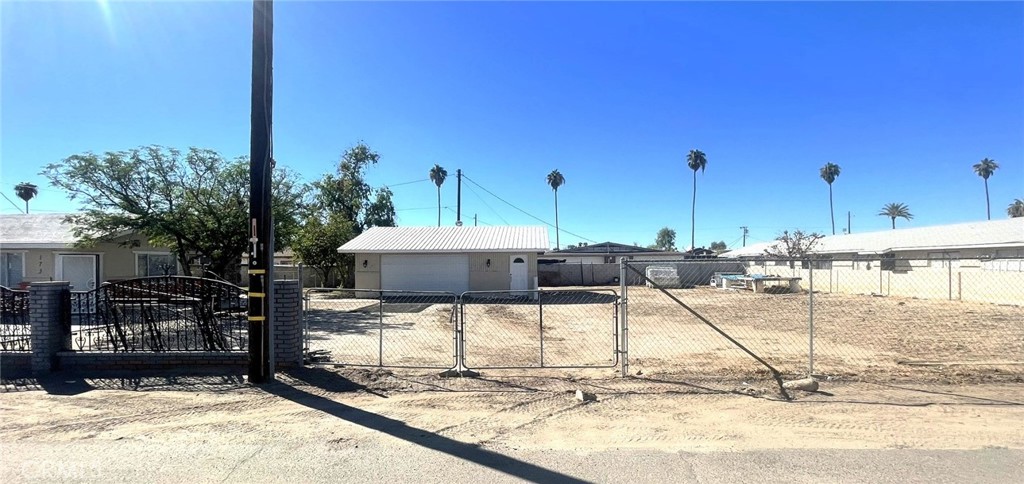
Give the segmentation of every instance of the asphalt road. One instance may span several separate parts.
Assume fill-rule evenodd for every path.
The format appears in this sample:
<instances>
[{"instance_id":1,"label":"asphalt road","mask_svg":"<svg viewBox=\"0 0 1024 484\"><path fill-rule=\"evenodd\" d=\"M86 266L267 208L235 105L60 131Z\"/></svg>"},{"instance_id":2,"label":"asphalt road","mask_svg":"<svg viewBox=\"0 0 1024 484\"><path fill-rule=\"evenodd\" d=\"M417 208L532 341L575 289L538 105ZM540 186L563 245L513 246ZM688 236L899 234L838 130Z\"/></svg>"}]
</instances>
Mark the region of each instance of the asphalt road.
<instances>
[{"instance_id":1,"label":"asphalt road","mask_svg":"<svg viewBox=\"0 0 1024 484\"><path fill-rule=\"evenodd\" d=\"M673 453L622 450L591 452L553 451L522 451L514 449L486 449L429 435L412 441L383 436L375 442L353 445L344 441L338 443L247 445L177 445L137 441L65 443L5 443L2 448L3 463L0 467L0 480L7 482L488 482L762 482L981 483L1015 483L1024 475L1024 451L1007 449L957 450L790 450L741 452Z\"/></svg>"}]
</instances>

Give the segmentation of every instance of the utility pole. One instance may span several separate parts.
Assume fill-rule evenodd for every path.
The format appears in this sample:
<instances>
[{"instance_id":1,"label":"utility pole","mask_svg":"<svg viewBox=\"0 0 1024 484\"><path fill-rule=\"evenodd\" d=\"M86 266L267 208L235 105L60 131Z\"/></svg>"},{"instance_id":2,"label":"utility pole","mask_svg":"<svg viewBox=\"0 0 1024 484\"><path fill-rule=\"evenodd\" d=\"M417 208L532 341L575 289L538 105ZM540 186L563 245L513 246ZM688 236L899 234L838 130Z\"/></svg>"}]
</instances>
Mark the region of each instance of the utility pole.
<instances>
[{"instance_id":1,"label":"utility pole","mask_svg":"<svg viewBox=\"0 0 1024 484\"><path fill-rule=\"evenodd\" d=\"M461 217L461 186L462 174L461 169L457 169L457 215L456 226L462 226Z\"/></svg>"},{"instance_id":2,"label":"utility pole","mask_svg":"<svg viewBox=\"0 0 1024 484\"><path fill-rule=\"evenodd\" d=\"M746 240L748 235L748 227L746 226L741 226L742 232L742 246L745 247Z\"/></svg>"},{"instance_id":3,"label":"utility pole","mask_svg":"<svg viewBox=\"0 0 1024 484\"><path fill-rule=\"evenodd\" d=\"M848 219L847 234L851 233L851 213L852 212L848 211Z\"/></svg>"},{"instance_id":4,"label":"utility pole","mask_svg":"<svg viewBox=\"0 0 1024 484\"><path fill-rule=\"evenodd\" d=\"M272 378L270 359L270 330L272 322L272 303L270 299L273 276L272 255L274 251L271 206L271 184L273 170L272 145L272 105L273 83L272 75L273 41L273 0L253 0L253 9L251 120L250 157L250 232L248 262L249 285L248 302L249 370L248 375L250 383L263 383Z\"/></svg>"},{"instance_id":5,"label":"utility pole","mask_svg":"<svg viewBox=\"0 0 1024 484\"><path fill-rule=\"evenodd\" d=\"M477 226L477 214L474 214L474 226Z\"/></svg>"}]
</instances>

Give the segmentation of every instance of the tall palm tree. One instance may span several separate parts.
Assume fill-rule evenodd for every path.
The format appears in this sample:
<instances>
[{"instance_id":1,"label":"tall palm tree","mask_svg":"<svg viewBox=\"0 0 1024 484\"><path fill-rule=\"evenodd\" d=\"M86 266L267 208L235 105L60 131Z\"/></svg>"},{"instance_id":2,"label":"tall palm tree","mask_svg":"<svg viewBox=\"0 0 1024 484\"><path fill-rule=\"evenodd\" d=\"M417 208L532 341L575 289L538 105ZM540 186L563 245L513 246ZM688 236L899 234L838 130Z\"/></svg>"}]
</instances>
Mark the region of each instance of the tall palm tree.
<instances>
[{"instance_id":1,"label":"tall palm tree","mask_svg":"<svg viewBox=\"0 0 1024 484\"><path fill-rule=\"evenodd\" d=\"M839 166L833 163L829 162L820 169L820 176L829 186L829 193L830 211L832 230L832 234L835 235L835 229L834 214L833 201L832 184L839 175L841 170Z\"/></svg>"},{"instance_id":2,"label":"tall palm tree","mask_svg":"<svg viewBox=\"0 0 1024 484\"><path fill-rule=\"evenodd\" d=\"M988 178L994 174L995 170L999 168L999 165L993 160L986 158L973 166L973 169L976 174L984 179L986 199L986 205L987 219L991 220L989 193L987 182Z\"/></svg>"},{"instance_id":3,"label":"tall palm tree","mask_svg":"<svg viewBox=\"0 0 1024 484\"><path fill-rule=\"evenodd\" d=\"M38 195L38 186L28 182L23 182L15 186L16 195L25 202L25 213L29 214L29 206L28 201Z\"/></svg>"},{"instance_id":4,"label":"tall palm tree","mask_svg":"<svg viewBox=\"0 0 1024 484\"><path fill-rule=\"evenodd\" d=\"M892 221L892 228L895 229L895 220L897 217L906 219L910 221L913 217L909 210L909 206L901 203L890 203L885 205L878 215L890 217Z\"/></svg>"},{"instance_id":5,"label":"tall palm tree","mask_svg":"<svg viewBox=\"0 0 1024 484\"><path fill-rule=\"evenodd\" d=\"M438 210L438 226L441 227L441 194L440 189L447 176L447 172L444 168L437 164L435 164L433 168L430 170L429 175L430 180L437 186Z\"/></svg>"},{"instance_id":6,"label":"tall palm tree","mask_svg":"<svg viewBox=\"0 0 1024 484\"><path fill-rule=\"evenodd\" d=\"M1016 199L1007 207L1007 215L1012 218L1024 217L1024 200L1020 199Z\"/></svg>"},{"instance_id":7,"label":"tall palm tree","mask_svg":"<svg viewBox=\"0 0 1024 484\"><path fill-rule=\"evenodd\" d=\"M688 167L693 171L693 194L691 214L691 249L695 248L695 212L696 190L696 175L698 168L703 173L705 169L707 162L705 153L697 149L691 149L687 156Z\"/></svg>"},{"instance_id":8,"label":"tall palm tree","mask_svg":"<svg viewBox=\"0 0 1024 484\"><path fill-rule=\"evenodd\" d=\"M556 169L547 175L547 182L554 192L555 209L556 229L556 249L557 251L560 247L558 212L558 200L557 195L559 187L565 184L565 177Z\"/></svg>"}]
</instances>

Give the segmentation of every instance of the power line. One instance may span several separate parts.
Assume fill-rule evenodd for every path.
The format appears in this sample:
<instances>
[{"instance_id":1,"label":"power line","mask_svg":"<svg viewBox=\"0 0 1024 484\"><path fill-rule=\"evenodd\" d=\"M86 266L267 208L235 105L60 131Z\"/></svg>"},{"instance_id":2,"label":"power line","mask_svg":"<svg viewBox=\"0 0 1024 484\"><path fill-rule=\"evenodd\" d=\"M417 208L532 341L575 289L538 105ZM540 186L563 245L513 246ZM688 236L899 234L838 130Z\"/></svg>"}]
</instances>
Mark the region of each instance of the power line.
<instances>
[{"instance_id":1,"label":"power line","mask_svg":"<svg viewBox=\"0 0 1024 484\"><path fill-rule=\"evenodd\" d=\"M5 199L11 203L20 213L24 214L25 212L23 209L14 202L5 194L1 192L0 191L0 195L2 195L4 199Z\"/></svg>"},{"instance_id":2,"label":"power line","mask_svg":"<svg viewBox=\"0 0 1024 484\"><path fill-rule=\"evenodd\" d=\"M475 220L477 223L488 226L493 226L493 225L482 220L477 217ZM458 213L455 210L450 207L443 207L454 213Z\"/></svg>"},{"instance_id":3,"label":"power line","mask_svg":"<svg viewBox=\"0 0 1024 484\"><path fill-rule=\"evenodd\" d=\"M425 179L413 180L415 181L410 181L394 184L384 184L383 186L390 188L417 183L426 182L424 181L429 181L429 178L423 178Z\"/></svg>"},{"instance_id":4,"label":"power line","mask_svg":"<svg viewBox=\"0 0 1024 484\"><path fill-rule=\"evenodd\" d=\"M593 243L599 243L596 241L571 232L567 230L558 228L552 224L529 213L515 205L498 196L468 177L464 172L463 174L463 178L472 183L494 197L524 214L550 227L556 228L558 230L583 240Z\"/></svg>"},{"instance_id":5,"label":"power line","mask_svg":"<svg viewBox=\"0 0 1024 484\"><path fill-rule=\"evenodd\" d=\"M472 193L493 213L504 223L507 225L510 224L495 210L477 193L468 185L466 185L467 189ZM464 173L463 175L464 179L465 177Z\"/></svg>"}]
</instances>

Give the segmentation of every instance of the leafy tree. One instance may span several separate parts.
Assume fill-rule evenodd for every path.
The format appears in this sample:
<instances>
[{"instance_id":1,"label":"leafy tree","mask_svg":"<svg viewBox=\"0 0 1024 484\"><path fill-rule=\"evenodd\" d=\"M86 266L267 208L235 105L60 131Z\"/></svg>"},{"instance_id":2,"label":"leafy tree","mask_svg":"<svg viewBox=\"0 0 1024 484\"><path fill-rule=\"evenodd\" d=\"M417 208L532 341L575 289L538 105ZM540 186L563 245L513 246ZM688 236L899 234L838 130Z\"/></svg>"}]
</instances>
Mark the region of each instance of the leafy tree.
<instances>
[{"instance_id":1,"label":"leafy tree","mask_svg":"<svg viewBox=\"0 0 1024 484\"><path fill-rule=\"evenodd\" d=\"M667 227L664 227L657 232L654 248L661 250L672 251L676 250L675 242L676 242L676 231Z\"/></svg>"},{"instance_id":2,"label":"leafy tree","mask_svg":"<svg viewBox=\"0 0 1024 484\"><path fill-rule=\"evenodd\" d=\"M691 214L691 248L695 247L695 213L696 191L696 175L698 168L703 173L706 167L707 161L705 153L696 149L691 149L687 156L688 167L693 171L693 194Z\"/></svg>"},{"instance_id":3,"label":"leafy tree","mask_svg":"<svg viewBox=\"0 0 1024 484\"><path fill-rule=\"evenodd\" d=\"M386 186L376 190L365 181L365 169L379 162L380 156L364 143L360 142L343 152L336 174L327 174L313 184L318 191L315 197L315 209L321 226L336 226L333 233L347 233L348 237L343 240L339 238L333 239L335 251L341 245L373 226L395 226L395 211L392 199L392 193ZM322 251L311 250L298 257L307 265L323 267L338 267L344 277L344 284L350 288L354 283L354 257L350 254L341 254L339 259ZM309 230L314 238L320 229L319 225L311 224L308 219L303 231ZM350 232L337 228L344 224L351 228ZM332 217L338 218L332 222Z\"/></svg>"},{"instance_id":4,"label":"leafy tree","mask_svg":"<svg viewBox=\"0 0 1024 484\"><path fill-rule=\"evenodd\" d=\"M991 220L989 197L989 192L987 182L988 178L993 175L995 171L999 168L999 165L993 160L986 158L973 166L974 173L983 178L985 187L987 220Z\"/></svg>"},{"instance_id":5,"label":"leafy tree","mask_svg":"<svg viewBox=\"0 0 1024 484\"><path fill-rule=\"evenodd\" d=\"M173 251L186 275L191 275L191 262L197 256L209 259L212 271L233 281L238 281L241 258L249 247L249 163L246 157L227 160L214 150L191 148L185 152L159 146L148 146L126 151L110 152L99 155L90 152L71 156L58 163L47 165L42 173L54 186L64 189L72 200L80 200L83 212L69 217L76 226L74 232L83 245L113 239L128 231L146 235L153 243L168 247ZM280 167L274 170L272 206L276 248L288 247L297 232L307 190L290 171Z\"/></svg>"},{"instance_id":6,"label":"leafy tree","mask_svg":"<svg viewBox=\"0 0 1024 484\"><path fill-rule=\"evenodd\" d=\"M298 258L316 271L323 286L336 285L331 275L345 264L345 255L336 251L339 247L354 237L354 228L351 222L345 219L339 214L330 214L325 217L315 216L308 217L304 225L292 245L293 250Z\"/></svg>"},{"instance_id":7,"label":"leafy tree","mask_svg":"<svg viewBox=\"0 0 1024 484\"><path fill-rule=\"evenodd\" d=\"M29 200L38 195L38 187L31 183L27 182L23 182L15 186L16 195L25 202L25 213L29 214Z\"/></svg>"},{"instance_id":8,"label":"leafy tree","mask_svg":"<svg viewBox=\"0 0 1024 484\"><path fill-rule=\"evenodd\" d=\"M791 233L788 231L784 231L776 239L778 243L770 245L764 252L770 257L783 258L804 258L809 256L820 239L825 236L817 233L806 233L798 229Z\"/></svg>"},{"instance_id":9,"label":"leafy tree","mask_svg":"<svg viewBox=\"0 0 1024 484\"><path fill-rule=\"evenodd\" d=\"M1024 200L1020 199L1015 199L1007 208L1007 215L1012 218L1024 217Z\"/></svg>"},{"instance_id":10,"label":"leafy tree","mask_svg":"<svg viewBox=\"0 0 1024 484\"><path fill-rule=\"evenodd\" d=\"M833 201L832 184L840 174L840 167L833 163L829 162L820 169L820 177L829 185L829 193L830 211L832 231L832 235L835 235L835 229L834 214Z\"/></svg>"},{"instance_id":11,"label":"leafy tree","mask_svg":"<svg viewBox=\"0 0 1024 484\"><path fill-rule=\"evenodd\" d=\"M433 168L429 172L429 178L437 187L438 211L438 227L441 227L441 213L442 208L441 203L441 187L447 176L447 172L444 168L437 164L435 164Z\"/></svg>"},{"instance_id":12,"label":"leafy tree","mask_svg":"<svg viewBox=\"0 0 1024 484\"><path fill-rule=\"evenodd\" d=\"M892 221L892 228L895 229L895 219L899 217L910 221L913 217L909 210L909 206L901 203L889 203L884 206L878 215L890 217Z\"/></svg>"},{"instance_id":13,"label":"leafy tree","mask_svg":"<svg viewBox=\"0 0 1024 484\"><path fill-rule=\"evenodd\" d=\"M727 250L727 245L723 240L718 242L712 242L709 248L717 253L721 253Z\"/></svg>"},{"instance_id":14,"label":"leafy tree","mask_svg":"<svg viewBox=\"0 0 1024 484\"><path fill-rule=\"evenodd\" d=\"M558 216L558 200L557 195L559 187L565 184L565 177L556 169L547 175L547 182L554 192L555 209L556 231L556 250L560 245L560 234Z\"/></svg>"}]
</instances>

